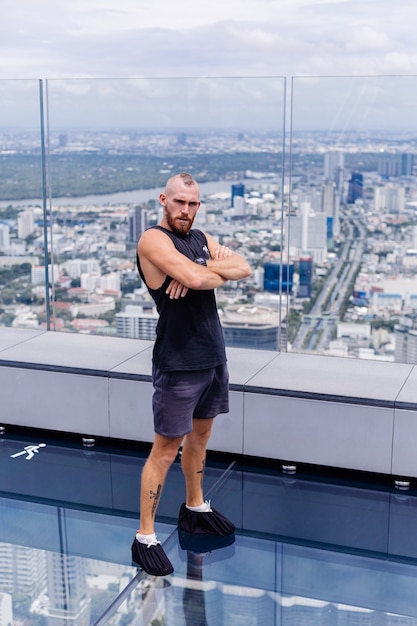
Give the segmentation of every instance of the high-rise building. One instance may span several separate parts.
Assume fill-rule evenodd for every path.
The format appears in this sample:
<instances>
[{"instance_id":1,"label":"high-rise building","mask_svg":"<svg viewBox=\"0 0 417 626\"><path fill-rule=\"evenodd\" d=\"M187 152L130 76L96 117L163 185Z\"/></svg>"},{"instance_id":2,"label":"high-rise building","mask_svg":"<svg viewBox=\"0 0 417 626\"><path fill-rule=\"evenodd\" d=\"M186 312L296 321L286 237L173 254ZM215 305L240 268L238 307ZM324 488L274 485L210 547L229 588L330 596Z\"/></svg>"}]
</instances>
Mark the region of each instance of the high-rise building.
<instances>
[{"instance_id":1,"label":"high-rise building","mask_svg":"<svg viewBox=\"0 0 417 626\"><path fill-rule=\"evenodd\" d=\"M101 274L98 272L94 272L90 273L85 273L81 274L80 280L80 284L81 288L91 292L100 287Z\"/></svg>"},{"instance_id":2,"label":"high-rise building","mask_svg":"<svg viewBox=\"0 0 417 626\"><path fill-rule=\"evenodd\" d=\"M401 175L406 176L412 176L414 173L414 167L415 155L412 153L404 153L402 154L401 155Z\"/></svg>"},{"instance_id":3,"label":"high-rise building","mask_svg":"<svg viewBox=\"0 0 417 626\"><path fill-rule=\"evenodd\" d=\"M321 208L318 210L323 212L329 216L333 216L335 207L336 186L334 181L327 181L322 185L321 204Z\"/></svg>"},{"instance_id":4,"label":"high-rise building","mask_svg":"<svg viewBox=\"0 0 417 626\"><path fill-rule=\"evenodd\" d=\"M233 201L234 203L233 207L234 209L234 214L235 212L234 218L235 220L241 218L245 217L246 213L246 207L245 198L241 196L235 196Z\"/></svg>"},{"instance_id":5,"label":"high-rise building","mask_svg":"<svg viewBox=\"0 0 417 626\"><path fill-rule=\"evenodd\" d=\"M313 274L313 261L312 257L301 257L299 260L299 284L298 297L311 297L312 290Z\"/></svg>"},{"instance_id":6,"label":"high-rise building","mask_svg":"<svg viewBox=\"0 0 417 626\"><path fill-rule=\"evenodd\" d=\"M127 338L139 339L153 341L156 335L156 327L159 316L153 303L147 302L140 305L127 305L123 311L116 314L116 320L117 336Z\"/></svg>"},{"instance_id":7,"label":"high-rise building","mask_svg":"<svg viewBox=\"0 0 417 626\"><path fill-rule=\"evenodd\" d=\"M142 234L148 227L148 208L140 206L137 206L129 211L129 241L136 244Z\"/></svg>"},{"instance_id":8,"label":"high-rise building","mask_svg":"<svg viewBox=\"0 0 417 626\"><path fill-rule=\"evenodd\" d=\"M401 316L399 324L394 326L395 344L395 362L414 364L417 364L417 313L412 313Z\"/></svg>"},{"instance_id":9,"label":"high-rise building","mask_svg":"<svg viewBox=\"0 0 417 626\"><path fill-rule=\"evenodd\" d=\"M32 265L31 270L31 281L33 285L45 284L45 267L40 265ZM49 283L52 284L52 282L56 283L59 278L59 266L56 264L48 264L48 275Z\"/></svg>"},{"instance_id":10,"label":"high-rise building","mask_svg":"<svg viewBox=\"0 0 417 626\"><path fill-rule=\"evenodd\" d=\"M49 601L47 618L48 626L61 626L65 623L74 626L88 626L90 622L91 604L91 599L88 594L85 560L80 557L57 553L48 552L47 556L48 582L48 595Z\"/></svg>"},{"instance_id":11,"label":"high-rise building","mask_svg":"<svg viewBox=\"0 0 417 626\"><path fill-rule=\"evenodd\" d=\"M292 294L293 286L293 281L294 265L285 263L281 264L278 260L273 262L265 262L264 267L264 282L263 287L265 291L278 294L279 293L287 293Z\"/></svg>"},{"instance_id":12,"label":"high-rise building","mask_svg":"<svg viewBox=\"0 0 417 626\"><path fill-rule=\"evenodd\" d=\"M27 210L19 213L17 221L18 229L18 235L19 239L25 239L34 232L35 228L35 224L33 211Z\"/></svg>"},{"instance_id":13,"label":"high-rise building","mask_svg":"<svg viewBox=\"0 0 417 626\"><path fill-rule=\"evenodd\" d=\"M404 211L405 203L405 187L401 185L390 183L374 188L374 206L376 211L383 211L393 213L401 213Z\"/></svg>"},{"instance_id":14,"label":"high-rise building","mask_svg":"<svg viewBox=\"0 0 417 626\"><path fill-rule=\"evenodd\" d=\"M326 230L327 236L327 248L329 251L334 249L333 224L333 217L327 216L326 221L326 226L327 226Z\"/></svg>"},{"instance_id":15,"label":"high-rise building","mask_svg":"<svg viewBox=\"0 0 417 626\"><path fill-rule=\"evenodd\" d=\"M286 229L289 239L289 249L291 257L311 256L314 262L319 263L323 262L327 255L327 216L324 212L318 213L314 213L308 203L302 203L300 210L300 215L289 215Z\"/></svg>"},{"instance_id":16,"label":"high-rise building","mask_svg":"<svg viewBox=\"0 0 417 626\"><path fill-rule=\"evenodd\" d=\"M35 599L46 587L47 580L46 567L46 559L44 550L0 542L0 590L13 595L18 593L28 595L31 599Z\"/></svg>"},{"instance_id":17,"label":"high-rise building","mask_svg":"<svg viewBox=\"0 0 417 626\"><path fill-rule=\"evenodd\" d=\"M68 276L72 278L79 278L83 274L101 274L101 270L99 261L95 259L91 258L89 259L72 259L67 261L63 264L63 268Z\"/></svg>"},{"instance_id":18,"label":"high-rise building","mask_svg":"<svg viewBox=\"0 0 417 626\"><path fill-rule=\"evenodd\" d=\"M332 181L327 181L322 185L321 206L321 212L325 213L327 216L332 218L332 236L338 236L340 233L340 195L336 188L336 184Z\"/></svg>"},{"instance_id":19,"label":"high-rise building","mask_svg":"<svg viewBox=\"0 0 417 626\"><path fill-rule=\"evenodd\" d=\"M412 176L414 172L414 153L402 153L404 154L386 155L380 158L378 162L378 172L382 178L388 179L391 178L396 178L402 176Z\"/></svg>"},{"instance_id":20,"label":"high-rise building","mask_svg":"<svg viewBox=\"0 0 417 626\"><path fill-rule=\"evenodd\" d=\"M10 246L10 229L8 225L6 224L0 224L0 251L4 251L5 252L9 250Z\"/></svg>"},{"instance_id":21,"label":"high-rise building","mask_svg":"<svg viewBox=\"0 0 417 626\"><path fill-rule=\"evenodd\" d=\"M100 289L107 290L116 291L120 291L120 273L116 272L111 272L100 277Z\"/></svg>"},{"instance_id":22,"label":"high-rise building","mask_svg":"<svg viewBox=\"0 0 417 626\"><path fill-rule=\"evenodd\" d=\"M333 150L325 153L324 158L324 179L327 181L332 181L336 183L336 188L339 193L342 191L344 182L344 152L340 150Z\"/></svg>"},{"instance_id":23,"label":"high-rise building","mask_svg":"<svg viewBox=\"0 0 417 626\"><path fill-rule=\"evenodd\" d=\"M401 176L401 161L398 155L387 155L382 157L378 161L378 173L382 178L386 179L393 178Z\"/></svg>"},{"instance_id":24,"label":"high-rise building","mask_svg":"<svg viewBox=\"0 0 417 626\"><path fill-rule=\"evenodd\" d=\"M236 202L236 198L244 198L245 194L245 187L243 183L236 183L238 184L233 184L231 187L231 204L232 208L235 208Z\"/></svg>"},{"instance_id":25,"label":"high-rise building","mask_svg":"<svg viewBox=\"0 0 417 626\"><path fill-rule=\"evenodd\" d=\"M350 204L354 204L356 200L363 198L363 174L358 172L352 172L351 178L348 184L348 188L347 203Z\"/></svg>"}]
</instances>

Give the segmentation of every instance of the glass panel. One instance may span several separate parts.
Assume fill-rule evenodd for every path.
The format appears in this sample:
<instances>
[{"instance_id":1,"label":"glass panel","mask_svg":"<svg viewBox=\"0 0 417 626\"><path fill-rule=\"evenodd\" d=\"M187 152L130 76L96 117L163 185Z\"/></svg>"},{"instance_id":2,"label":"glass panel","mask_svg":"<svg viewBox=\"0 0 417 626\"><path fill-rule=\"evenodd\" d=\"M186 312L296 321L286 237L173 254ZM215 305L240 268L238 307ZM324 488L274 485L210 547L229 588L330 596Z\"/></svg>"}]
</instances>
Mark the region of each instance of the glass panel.
<instances>
[{"instance_id":1,"label":"glass panel","mask_svg":"<svg viewBox=\"0 0 417 626\"><path fill-rule=\"evenodd\" d=\"M174 574L165 578L151 578L131 565L130 550L137 519L138 477L146 455L140 452L100 447L84 448L80 444L50 441L3 435L0 444L0 611L4 623L27 621L53 626L69 623L84 625L124 624L171 624L175 626L233 624L269 625L322 624L337 626L343 623L416 625L417 561L417 542L414 531L417 523L417 499L415 489L399 492L383 482L371 483L340 477L299 473L290 475L267 465L231 466L207 458L207 488L216 506L237 524L236 536L222 545L185 545L176 528L178 508L183 493L178 462L169 473L157 520L157 534L174 566Z\"/></svg>"},{"instance_id":2,"label":"glass panel","mask_svg":"<svg viewBox=\"0 0 417 626\"><path fill-rule=\"evenodd\" d=\"M34 80L26 81L0 80L0 280L0 325L21 328L41 328L45 317L44 236L43 230L42 175L39 88L39 82Z\"/></svg>"},{"instance_id":3,"label":"glass panel","mask_svg":"<svg viewBox=\"0 0 417 626\"><path fill-rule=\"evenodd\" d=\"M417 91L417 77L413 76L357 77L294 77L292 87L291 192L285 226L287 258L294 267L294 293L289 306L289 343L292 350L330 355L416 363L417 246L416 205L417 128L414 107Z\"/></svg>"},{"instance_id":4,"label":"glass panel","mask_svg":"<svg viewBox=\"0 0 417 626\"><path fill-rule=\"evenodd\" d=\"M276 349L279 317L277 296L266 300L263 293L263 266L265 253L275 253L280 238L285 82L282 78L196 78L192 79L69 80L48 82L49 170L51 192L55 294L53 317L56 329L148 339L153 339L156 320L155 309L145 299L135 264L136 243L141 231L159 220L159 195L170 174L189 170L201 185L202 203L196 225L248 256L255 270L253 278L240 284L230 283L218 293L218 303L222 310L227 344ZM246 324L249 315L252 328Z\"/></svg>"}]
</instances>

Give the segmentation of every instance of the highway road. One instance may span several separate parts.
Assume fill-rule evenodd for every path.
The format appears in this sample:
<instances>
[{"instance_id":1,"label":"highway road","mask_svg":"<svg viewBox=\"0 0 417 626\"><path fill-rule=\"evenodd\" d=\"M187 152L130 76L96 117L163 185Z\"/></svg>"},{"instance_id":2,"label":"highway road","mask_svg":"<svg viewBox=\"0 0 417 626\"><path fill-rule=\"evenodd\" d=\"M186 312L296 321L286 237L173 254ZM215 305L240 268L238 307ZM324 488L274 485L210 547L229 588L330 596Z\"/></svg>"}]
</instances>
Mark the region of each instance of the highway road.
<instances>
[{"instance_id":1,"label":"highway road","mask_svg":"<svg viewBox=\"0 0 417 626\"><path fill-rule=\"evenodd\" d=\"M292 346L292 350L301 352L305 351L323 353L328 346L330 341L333 337L335 324L340 317L340 310L351 286L352 280L361 265L366 241L366 228L359 217L350 217L345 219L346 237L340 255L337 259L334 266L325 281L309 314L304 315L301 325Z\"/></svg>"}]
</instances>

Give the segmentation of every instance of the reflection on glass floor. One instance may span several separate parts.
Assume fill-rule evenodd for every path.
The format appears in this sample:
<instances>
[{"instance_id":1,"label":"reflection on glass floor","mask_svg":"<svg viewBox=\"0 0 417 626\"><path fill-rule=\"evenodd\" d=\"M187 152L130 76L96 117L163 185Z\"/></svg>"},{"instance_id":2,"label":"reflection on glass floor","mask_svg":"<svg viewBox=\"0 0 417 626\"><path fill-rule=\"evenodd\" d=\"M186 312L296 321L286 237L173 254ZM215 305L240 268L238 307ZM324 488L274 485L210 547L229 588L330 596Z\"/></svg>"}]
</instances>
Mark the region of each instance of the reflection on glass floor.
<instances>
[{"instance_id":1,"label":"reflection on glass floor","mask_svg":"<svg viewBox=\"0 0 417 626\"><path fill-rule=\"evenodd\" d=\"M257 625L261 626L348 625L417 625L417 492L401 492L380 483L367 484L310 476L286 476L279 470L208 461L205 486L216 507L237 524L235 542L225 547L201 552L198 546L181 547L175 523L183 495L183 481L179 462L170 471L158 517L158 534L176 570L172 576L153 579L131 565L130 546L137 526L139 477L145 456L140 452L99 447L86 449L79 443L28 440L21 435L0 438L0 624L48 626L128 625L181 626Z\"/></svg>"}]
</instances>

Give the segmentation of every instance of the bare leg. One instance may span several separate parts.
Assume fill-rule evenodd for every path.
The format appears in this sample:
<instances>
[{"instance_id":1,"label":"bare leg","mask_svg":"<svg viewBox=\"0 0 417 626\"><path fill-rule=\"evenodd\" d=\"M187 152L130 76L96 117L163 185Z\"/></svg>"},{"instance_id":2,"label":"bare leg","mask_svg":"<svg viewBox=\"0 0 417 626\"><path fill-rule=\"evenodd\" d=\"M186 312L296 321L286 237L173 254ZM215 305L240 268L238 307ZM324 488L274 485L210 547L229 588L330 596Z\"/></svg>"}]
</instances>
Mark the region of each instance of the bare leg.
<instances>
[{"instance_id":1,"label":"bare leg","mask_svg":"<svg viewBox=\"0 0 417 626\"><path fill-rule=\"evenodd\" d=\"M154 525L155 517L165 479L169 469L176 457L182 438L168 438L155 434L154 445L142 471L141 482L140 507L140 532L143 534L150 534L154 533Z\"/></svg>"},{"instance_id":2,"label":"bare leg","mask_svg":"<svg viewBox=\"0 0 417 626\"><path fill-rule=\"evenodd\" d=\"M203 481L206 458L206 448L211 433L213 422L213 418L208 419L193 419L193 431L184 438L182 453L182 467L185 478L186 486L186 504L189 506L199 506L204 502L203 485Z\"/></svg>"}]
</instances>

